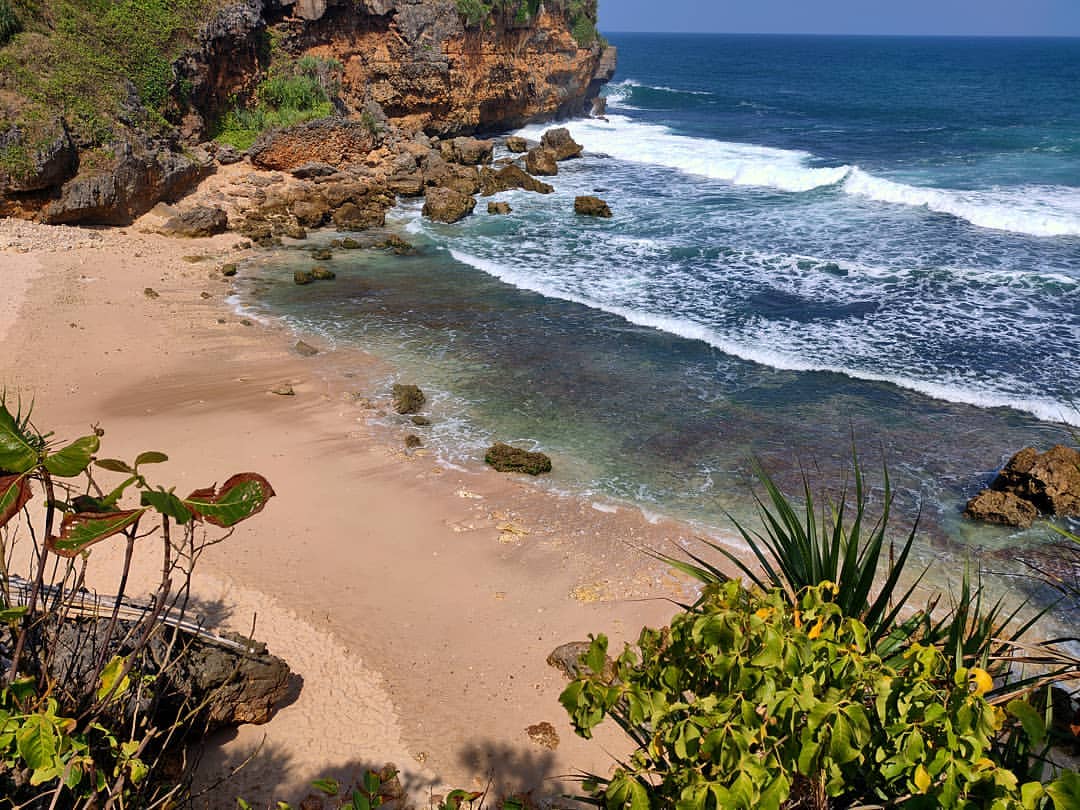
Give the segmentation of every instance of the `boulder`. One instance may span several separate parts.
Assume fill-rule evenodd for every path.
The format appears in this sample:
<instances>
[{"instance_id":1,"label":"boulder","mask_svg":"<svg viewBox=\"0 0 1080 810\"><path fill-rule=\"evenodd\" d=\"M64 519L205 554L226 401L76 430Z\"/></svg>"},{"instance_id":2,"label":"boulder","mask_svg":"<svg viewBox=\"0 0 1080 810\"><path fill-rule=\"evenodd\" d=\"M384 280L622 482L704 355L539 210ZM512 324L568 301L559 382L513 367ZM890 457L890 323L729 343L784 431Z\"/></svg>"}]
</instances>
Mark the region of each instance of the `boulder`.
<instances>
[{"instance_id":1,"label":"boulder","mask_svg":"<svg viewBox=\"0 0 1080 810\"><path fill-rule=\"evenodd\" d=\"M380 136L362 122L343 118L329 117L266 133L259 138L249 151L252 163L259 168L289 170L314 162L340 166L363 161L380 143Z\"/></svg>"},{"instance_id":2,"label":"boulder","mask_svg":"<svg viewBox=\"0 0 1080 810\"><path fill-rule=\"evenodd\" d=\"M606 97L599 96L593 99L591 113L591 117L606 120L607 105L607 101Z\"/></svg>"},{"instance_id":3,"label":"boulder","mask_svg":"<svg viewBox=\"0 0 1080 810\"><path fill-rule=\"evenodd\" d=\"M298 270L294 272L294 283L299 286L304 286L313 283L315 279L311 271Z\"/></svg>"},{"instance_id":4,"label":"boulder","mask_svg":"<svg viewBox=\"0 0 1080 810\"><path fill-rule=\"evenodd\" d=\"M300 225L309 228L315 228L324 225L330 216L330 206L324 197L320 194L312 194L295 201L289 205L289 211Z\"/></svg>"},{"instance_id":5,"label":"boulder","mask_svg":"<svg viewBox=\"0 0 1080 810\"><path fill-rule=\"evenodd\" d=\"M594 196L587 195L585 196L576 196L574 204L574 209L576 214L605 218L612 218L612 213L607 203L603 200Z\"/></svg>"},{"instance_id":6,"label":"boulder","mask_svg":"<svg viewBox=\"0 0 1080 810\"><path fill-rule=\"evenodd\" d=\"M411 433L405 436L404 443L407 449L417 449L423 446L423 442L420 436Z\"/></svg>"},{"instance_id":7,"label":"boulder","mask_svg":"<svg viewBox=\"0 0 1080 810\"><path fill-rule=\"evenodd\" d=\"M541 139L541 145L553 151L557 160L565 160L578 157L583 150L583 146L575 142L566 128L555 128L545 132Z\"/></svg>"},{"instance_id":8,"label":"boulder","mask_svg":"<svg viewBox=\"0 0 1080 810\"><path fill-rule=\"evenodd\" d=\"M320 265L317 265L310 270L310 275L313 280L333 280L336 278L336 274L327 268Z\"/></svg>"},{"instance_id":9,"label":"boulder","mask_svg":"<svg viewBox=\"0 0 1080 810\"><path fill-rule=\"evenodd\" d=\"M299 179L308 179L322 177L328 177L337 174L337 168L329 164L319 161L310 161L291 169L290 172L293 176Z\"/></svg>"},{"instance_id":10,"label":"boulder","mask_svg":"<svg viewBox=\"0 0 1080 810\"><path fill-rule=\"evenodd\" d=\"M385 208L378 204L362 206L352 202L346 202L333 212L332 221L339 231L358 231L385 225Z\"/></svg>"},{"instance_id":11,"label":"boulder","mask_svg":"<svg viewBox=\"0 0 1080 810\"><path fill-rule=\"evenodd\" d=\"M373 249L391 250L395 255L411 255L417 253L413 245L395 234L389 234L386 238L371 245Z\"/></svg>"},{"instance_id":12,"label":"boulder","mask_svg":"<svg viewBox=\"0 0 1080 810\"><path fill-rule=\"evenodd\" d=\"M511 213L512 209L508 202L489 202L487 205L487 212L491 215L506 215Z\"/></svg>"},{"instance_id":13,"label":"boulder","mask_svg":"<svg viewBox=\"0 0 1080 810\"><path fill-rule=\"evenodd\" d=\"M997 491L989 489L985 489L968 501L963 516L972 519L1002 525L1029 528L1038 516L1038 511L1033 504L1011 493Z\"/></svg>"},{"instance_id":14,"label":"boulder","mask_svg":"<svg viewBox=\"0 0 1080 810\"><path fill-rule=\"evenodd\" d=\"M432 152L423 162L422 172L425 186L449 188L463 194L471 195L477 193L481 188L480 176L476 168L469 166L463 166L446 162L438 153Z\"/></svg>"},{"instance_id":15,"label":"boulder","mask_svg":"<svg viewBox=\"0 0 1080 810\"><path fill-rule=\"evenodd\" d=\"M426 397L418 386L410 384L395 384L392 389L392 395L395 411L400 414L416 414L425 403Z\"/></svg>"},{"instance_id":16,"label":"boulder","mask_svg":"<svg viewBox=\"0 0 1080 810\"><path fill-rule=\"evenodd\" d=\"M13 192L19 193L44 189L61 183L76 172L78 165L78 151L71 138L63 119L56 118L37 137L33 137L17 124L0 133L0 152L25 155L22 165L0 165L0 196Z\"/></svg>"},{"instance_id":17,"label":"boulder","mask_svg":"<svg viewBox=\"0 0 1080 810\"><path fill-rule=\"evenodd\" d=\"M509 152L519 154L524 153L528 151L528 143L525 138L517 136L508 136L505 141L505 146Z\"/></svg>"},{"instance_id":18,"label":"boulder","mask_svg":"<svg viewBox=\"0 0 1080 810\"><path fill-rule=\"evenodd\" d=\"M554 176L558 174L558 168L556 160L556 153L551 149L541 146L530 150L526 156L526 169L531 175L546 176Z\"/></svg>"},{"instance_id":19,"label":"boulder","mask_svg":"<svg viewBox=\"0 0 1080 810\"><path fill-rule=\"evenodd\" d=\"M500 442L490 447L485 455L485 462L499 472L515 472L533 475L550 472L552 468L550 457L540 452L531 452Z\"/></svg>"},{"instance_id":20,"label":"boulder","mask_svg":"<svg viewBox=\"0 0 1080 810\"><path fill-rule=\"evenodd\" d=\"M294 349L300 356L307 357L311 357L318 354L320 350L301 340L294 345Z\"/></svg>"},{"instance_id":21,"label":"boulder","mask_svg":"<svg viewBox=\"0 0 1080 810\"><path fill-rule=\"evenodd\" d=\"M1041 455L1032 447L1023 449L1014 455L991 484L993 490L1011 493L1033 504L1040 512L1060 516L1080 515L1080 451L1063 445L1057 445Z\"/></svg>"},{"instance_id":22,"label":"boulder","mask_svg":"<svg viewBox=\"0 0 1080 810\"><path fill-rule=\"evenodd\" d=\"M447 161L464 165L478 165L490 163L493 155L494 141L490 140L482 140L471 137L458 137L440 142L440 149L443 159Z\"/></svg>"},{"instance_id":23,"label":"boulder","mask_svg":"<svg viewBox=\"0 0 1080 810\"><path fill-rule=\"evenodd\" d=\"M218 163L222 165L231 165L239 162L243 159L243 155L234 147L228 144L218 144L215 149L214 156Z\"/></svg>"},{"instance_id":24,"label":"boulder","mask_svg":"<svg viewBox=\"0 0 1080 810\"><path fill-rule=\"evenodd\" d=\"M509 164L496 171L492 169L485 167L480 170L481 193L486 197L504 191L519 189L545 194L552 193L555 189L550 185L533 177L515 164Z\"/></svg>"},{"instance_id":25,"label":"boulder","mask_svg":"<svg viewBox=\"0 0 1080 810\"><path fill-rule=\"evenodd\" d=\"M219 207L203 206L196 206L183 211L167 220L161 228L161 232L166 235L189 237L208 237L224 232L228 226L228 217L225 211Z\"/></svg>"},{"instance_id":26,"label":"boulder","mask_svg":"<svg viewBox=\"0 0 1080 810\"><path fill-rule=\"evenodd\" d=\"M333 257L333 252L328 248L317 248L311 251L312 258L317 261L330 261Z\"/></svg>"},{"instance_id":27,"label":"boulder","mask_svg":"<svg viewBox=\"0 0 1080 810\"><path fill-rule=\"evenodd\" d=\"M456 222L471 214L476 204L474 197L447 188L433 187L426 190L425 195L425 203L422 210L422 214L432 220L448 223Z\"/></svg>"}]
</instances>

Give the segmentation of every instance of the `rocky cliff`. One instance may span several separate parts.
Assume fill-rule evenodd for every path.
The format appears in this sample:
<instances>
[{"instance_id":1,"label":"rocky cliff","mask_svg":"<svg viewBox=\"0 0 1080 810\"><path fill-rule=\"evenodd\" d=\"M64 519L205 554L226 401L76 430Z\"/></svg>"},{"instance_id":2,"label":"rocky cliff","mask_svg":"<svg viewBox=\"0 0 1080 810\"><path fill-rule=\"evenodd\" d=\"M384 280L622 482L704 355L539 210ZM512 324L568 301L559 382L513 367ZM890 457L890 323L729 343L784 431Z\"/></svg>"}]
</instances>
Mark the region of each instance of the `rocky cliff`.
<instances>
[{"instance_id":1,"label":"rocky cliff","mask_svg":"<svg viewBox=\"0 0 1080 810\"><path fill-rule=\"evenodd\" d=\"M200 23L185 32L183 16L160 42L156 63L143 58L119 59L121 76L102 75L97 84L114 80L120 92L105 94L88 115L86 98L47 100L59 70L47 60L38 68L45 78L4 69L7 63L32 61L32 49L48 48L51 36L44 24L36 34L30 26L0 50L0 213L55 222L125 224L160 200L175 198L213 166L211 139L220 132L222 120L257 103L264 83L305 59L330 71L321 81L335 118L442 137L512 128L527 122L581 114L614 70L613 54L595 34L595 0L519 0L485 5L485 0L249 0L236 3L188 0ZM141 4L129 2L137 15Z\"/></svg>"}]
</instances>

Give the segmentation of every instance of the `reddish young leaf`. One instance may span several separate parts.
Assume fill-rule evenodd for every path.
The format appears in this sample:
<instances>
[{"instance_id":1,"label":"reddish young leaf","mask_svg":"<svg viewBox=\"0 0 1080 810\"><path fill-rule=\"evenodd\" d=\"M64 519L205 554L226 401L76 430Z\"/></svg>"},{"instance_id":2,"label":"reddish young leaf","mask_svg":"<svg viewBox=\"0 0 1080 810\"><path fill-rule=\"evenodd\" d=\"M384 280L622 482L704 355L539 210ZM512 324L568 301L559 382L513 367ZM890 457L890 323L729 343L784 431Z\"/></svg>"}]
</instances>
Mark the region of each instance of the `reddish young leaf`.
<instances>
[{"instance_id":1,"label":"reddish young leaf","mask_svg":"<svg viewBox=\"0 0 1080 810\"><path fill-rule=\"evenodd\" d=\"M262 510L269 498L275 494L269 482L261 475L254 473L241 473L231 477L218 489L214 486L193 491L182 503L199 519L220 527L227 528L248 518Z\"/></svg>"},{"instance_id":2,"label":"reddish young leaf","mask_svg":"<svg viewBox=\"0 0 1080 810\"><path fill-rule=\"evenodd\" d=\"M32 496L29 477L22 475L9 475L0 477L0 528L8 523L23 507Z\"/></svg>"},{"instance_id":3,"label":"reddish young leaf","mask_svg":"<svg viewBox=\"0 0 1080 810\"><path fill-rule=\"evenodd\" d=\"M147 508L101 513L67 513L62 520L59 536L48 538L47 544L50 550L63 557L74 557L83 550L98 542L123 531L137 523Z\"/></svg>"}]
</instances>

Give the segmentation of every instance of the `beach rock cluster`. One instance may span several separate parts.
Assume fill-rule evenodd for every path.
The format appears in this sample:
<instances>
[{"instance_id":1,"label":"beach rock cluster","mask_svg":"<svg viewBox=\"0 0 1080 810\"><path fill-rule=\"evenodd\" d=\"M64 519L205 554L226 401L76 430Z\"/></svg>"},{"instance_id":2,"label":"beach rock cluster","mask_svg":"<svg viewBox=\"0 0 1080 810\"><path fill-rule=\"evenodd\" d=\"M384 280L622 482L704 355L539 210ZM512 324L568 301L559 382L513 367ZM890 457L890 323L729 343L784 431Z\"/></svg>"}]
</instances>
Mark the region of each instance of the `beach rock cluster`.
<instances>
[{"instance_id":1,"label":"beach rock cluster","mask_svg":"<svg viewBox=\"0 0 1080 810\"><path fill-rule=\"evenodd\" d=\"M987 488L968 501L964 514L972 519L1004 525L1027 528L1041 515L1064 517L1080 515L1080 451L1063 445L1058 445L1041 454L1033 447L1025 448L1014 455Z\"/></svg>"}]
</instances>

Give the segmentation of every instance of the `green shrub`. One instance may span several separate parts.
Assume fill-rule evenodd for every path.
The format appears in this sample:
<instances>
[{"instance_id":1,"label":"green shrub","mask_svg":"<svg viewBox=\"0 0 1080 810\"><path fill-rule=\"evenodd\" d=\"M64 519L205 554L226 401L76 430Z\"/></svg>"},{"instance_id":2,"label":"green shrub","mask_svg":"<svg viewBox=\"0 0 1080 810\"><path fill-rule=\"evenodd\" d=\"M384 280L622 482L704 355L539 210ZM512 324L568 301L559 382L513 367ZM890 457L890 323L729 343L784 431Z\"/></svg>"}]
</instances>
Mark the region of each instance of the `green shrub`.
<instances>
[{"instance_id":1,"label":"green shrub","mask_svg":"<svg viewBox=\"0 0 1080 810\"><path fill-rule=\"evenodd\" d=\"M794 600L780 589L763 592L733 581L709 586L699 604L674 618L668 629L643 630L635 646L628 645L611 668L605 666L607 638L596 637L583 661L591 672L573 680L560 697L577 732L587 738L605 718L613 718L637 746L610 778L588 777L584 784L592 799L610 810L778 808L800 798L817 807L855 805L1016 810L1046 807L1051 796L1059 808L1074 807L1080 781L1074 771L1064 771L1054 783L1024 782L995 758L994 741L1003 735L1043 738L1047 731L1041 716L1026 701L1014 700L1003 709L990 704L984 696L993 681L983 669L954 669L949 659L934 647L914 645L899 659L889 664L873 651L867 626L846 614L836 602L838 588L830 583L803 589Z\"/></svg>"},{"instance_id":2,"label":"green shrub","mask_svg":"<svg viewBox=\"0 0 1080 810\"><path fill-rule=\"evenodd\" d=\"M249 149L261 133L271 129L289 126L332 115L334 108L325 85L340 67L340 63L331 60L320 60L306 56L294 65L292 72L276 74L262 82L257 89L255 106L246 108L238 106L226 114L216 127L214 139L242 150Z\"/></svg>"},{"instance_id":3,"label":"green shrub","mask_svg":"<svg viewBox=\"0 0 1080 810\"><path fill-rule=\"evenodd\" d=\"M22 29L21 23L15 11L8 0L0 0L0 46L5 44L17 33Z\"/></svg>"}]
</instances>

